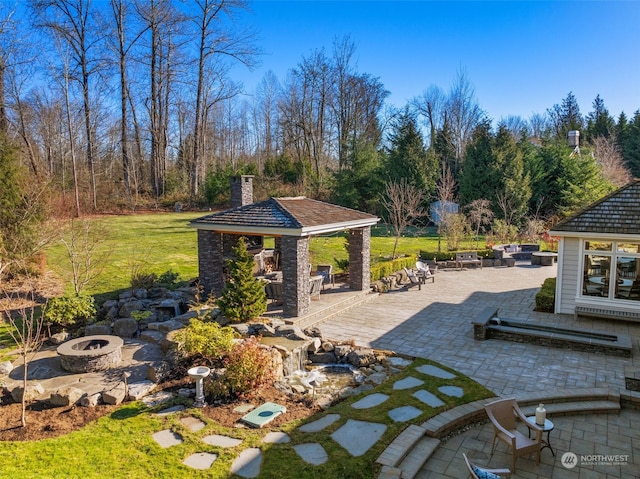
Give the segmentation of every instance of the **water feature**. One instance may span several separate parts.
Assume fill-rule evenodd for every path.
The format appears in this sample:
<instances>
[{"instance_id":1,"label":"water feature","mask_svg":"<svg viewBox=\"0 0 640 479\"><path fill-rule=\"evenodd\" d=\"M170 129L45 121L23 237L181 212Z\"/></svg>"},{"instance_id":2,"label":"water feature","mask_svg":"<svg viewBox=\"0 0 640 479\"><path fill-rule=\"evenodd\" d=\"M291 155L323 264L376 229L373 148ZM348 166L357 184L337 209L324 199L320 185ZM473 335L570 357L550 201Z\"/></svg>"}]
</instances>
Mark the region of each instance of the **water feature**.
<instances>
[{"instance_id":1,"label":"water feature","mask_svg":"<svg viewBox=\"0 0 640 479\"><path fill-rule=\"evenodd\" d=\"M347 364L317 364L319 365L310 366L309 370L298 370L285 378L288 383L293 386L298 385L303 387L307 390L311 390L315 394L336 397L340 395L345 389L349 389L357 386L363 382L365 376L356 368Z\"/></svg>"},{"instance_id":2,"label":"water feature","mask_svg":"<svg viewBox=\"0 0 640 479\"><path fill-rule=\"evenodd\" d=\"M309 347L313 340L292 340L285 337L262 337L259 341L263 344L277 348L280 352L283 360L283 374L285 377L291 375L296 371L303 370L308 360L308 356L307 352Z\"/></svg>"}]
</instances>

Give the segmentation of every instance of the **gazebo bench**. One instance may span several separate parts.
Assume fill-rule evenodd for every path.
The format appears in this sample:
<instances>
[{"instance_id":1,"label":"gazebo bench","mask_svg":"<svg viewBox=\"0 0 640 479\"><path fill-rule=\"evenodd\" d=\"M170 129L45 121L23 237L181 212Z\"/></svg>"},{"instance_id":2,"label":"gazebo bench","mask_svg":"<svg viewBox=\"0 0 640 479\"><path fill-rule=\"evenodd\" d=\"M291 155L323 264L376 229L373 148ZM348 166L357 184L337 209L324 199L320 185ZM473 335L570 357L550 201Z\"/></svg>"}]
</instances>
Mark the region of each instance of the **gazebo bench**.
<instances>
[{"instance_id":1,"label":"gazebo bench","mask_svg":"<svg viewBox=\"0 0 640 479\"><path fill-rule=\"evenodd\" d=\"M624 311L607 309L582 306L576 306L574 310L574 319L578 320L578 316L622 320L640 322L640 311Z\"/></svg>"}]
</instances>

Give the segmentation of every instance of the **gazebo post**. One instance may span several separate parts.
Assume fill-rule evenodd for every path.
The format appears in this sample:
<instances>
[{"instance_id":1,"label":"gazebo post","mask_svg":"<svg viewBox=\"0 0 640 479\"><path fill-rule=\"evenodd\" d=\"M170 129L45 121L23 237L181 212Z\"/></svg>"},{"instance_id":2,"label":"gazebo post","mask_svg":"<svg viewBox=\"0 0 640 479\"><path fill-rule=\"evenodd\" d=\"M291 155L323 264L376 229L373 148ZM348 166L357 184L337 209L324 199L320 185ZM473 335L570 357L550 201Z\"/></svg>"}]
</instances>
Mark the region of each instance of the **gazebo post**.
<instances>
[{"instance_id":1,"label":"gazebo post","mask_svg":"<svg viewBox=\"0 0 640 479\"><path fill-rule=\"evenodd\" d=\"M221 233L207 230L198 230L198 262L200 283L205 299L211 291L218 297L224 288L223 271L224 263L222 247L223 238Z\"/></svg>"},{"instance_id":2,"label":"gazebo post","mask_svg":"<svg viewBox=\"0 0 640 479\"><path fill-rule=\"evenodd\" d=\"M370 289L370 251L371 227L349 229L349 280L350 288L356 291L364 291Z\"/></svg>"},{"instance_id":3,"label":"gazebo post","mask_svg":"<svg viewBox=\"0 0 640 479\"><path fill-rule=\"evenodd\" d=\"M293 317L302 316L308 313L310 305L310 293L309 289L310 285L309 264L309 237L305 237L282 236L281 243L281 260L283 276L283 313L285 317Z\"/></svg>"}]
</instances>

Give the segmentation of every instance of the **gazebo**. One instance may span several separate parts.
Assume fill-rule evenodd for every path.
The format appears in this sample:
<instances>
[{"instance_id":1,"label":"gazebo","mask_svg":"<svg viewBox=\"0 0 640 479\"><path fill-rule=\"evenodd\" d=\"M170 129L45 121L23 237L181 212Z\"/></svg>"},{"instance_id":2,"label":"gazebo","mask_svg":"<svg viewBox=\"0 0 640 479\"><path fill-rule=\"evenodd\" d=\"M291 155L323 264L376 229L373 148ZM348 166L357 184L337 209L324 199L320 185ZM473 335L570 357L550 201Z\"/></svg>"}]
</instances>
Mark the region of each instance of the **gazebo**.
<instances>
[{"instance_id":1,"label":"gazebo","mask_svg":"<svg viewBox=\"0 0 640 479\"><path fill-rule=\"evenodd\" d=\"M197 218L189 224L198 231L198 258L200 283L205 293L221 294L224 286L223 272L226 257L230 256L232 246L241 235L250 238L274 237L276 248L280 253L283 284L283 314L288 317L302 316L308 313L310 304L309 277L309 241L311 236L349 230L349 287L355 291L364 291L370 288L370 229L380 220L376 216L351 209L303 197L270 198L261 202L253 203L253 175L231 177L231 209Z\"/></svg>"}]
</instances>

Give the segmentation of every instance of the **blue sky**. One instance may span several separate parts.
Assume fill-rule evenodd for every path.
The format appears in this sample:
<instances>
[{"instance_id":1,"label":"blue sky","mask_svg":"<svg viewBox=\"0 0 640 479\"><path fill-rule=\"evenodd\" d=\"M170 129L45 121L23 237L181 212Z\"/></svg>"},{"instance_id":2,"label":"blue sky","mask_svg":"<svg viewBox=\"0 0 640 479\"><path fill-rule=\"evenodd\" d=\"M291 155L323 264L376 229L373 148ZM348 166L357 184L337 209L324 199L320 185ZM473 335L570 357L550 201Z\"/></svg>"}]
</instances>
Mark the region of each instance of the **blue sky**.
<instances>
[{"instance_id":1,"label":"blue sky","mask_svg":"<svg viewBox=\"0 0 640 479\"><path fill-rule=\"evenodd\" d=\"M433 84L447 90L459 71L464 71L474 87L479 105L496 121L508 115L519 115L526 119L559 103L572 91L578 100L582 113L587 114L596 95L600 94L611 114L617 117L623 109L629 118L640 106L640 1L533 1L470 2L390 1L283 1L257 0L250 3L252 11L248 18L258 31L258 43L264 53L261 66L250 73L236 70L236 75L251 93L266 71L272 70L282 82L287 72L316 49L324 48L330 54L334 38L349 35L357 47L356 55L358 72L377 76L391 93L388 102L400 107Z\"/></svg>"}]
</instances>

